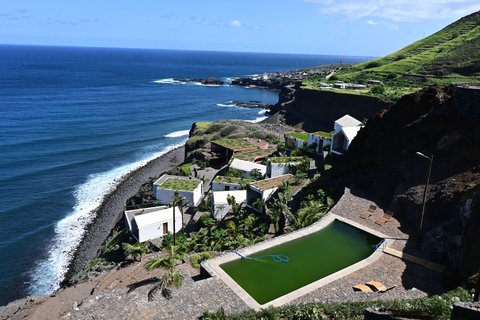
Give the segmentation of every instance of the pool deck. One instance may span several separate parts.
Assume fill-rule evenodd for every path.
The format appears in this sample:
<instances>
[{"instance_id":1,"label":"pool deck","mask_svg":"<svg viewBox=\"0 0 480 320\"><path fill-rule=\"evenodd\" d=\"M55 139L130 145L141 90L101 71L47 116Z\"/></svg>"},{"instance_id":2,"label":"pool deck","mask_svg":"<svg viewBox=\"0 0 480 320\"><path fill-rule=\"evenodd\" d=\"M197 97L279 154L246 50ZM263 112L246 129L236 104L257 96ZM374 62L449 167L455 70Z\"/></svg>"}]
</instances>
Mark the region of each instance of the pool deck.
<instances>
[{"instance_id":1,"label":"pool deck","mask_svg":"<svg viewBox=\"0 0 480 320\"><path fill-rule=\"evenodd\" d=\"M201 316L204 311L214 311L223 308L227 314L237 313L252 308L240 298L237 290L230 287L223 280L216 276L195 282L191 277L198 276L198 272L186 263L178 267L185 276L185 282L181 288L174 290L174 296L170 301L159 297L153 301L148 301L147 294L151 286L143 286L131 292L127 285L146 279L153 275L142 273L137 275L128 268L117 271L126 275L119 277L112 277L112 283L105 289L95 293L95 297L88 295L79 306L77 311L72 311L69 305L70 319L90 319L92 314L104 314L108 309L119 319L165 319L172 320L195 319ZM446 291L441 285L441 274L411 262L377 251L380 257L370 263L365 263L356 270L338 276L327 283L295 297L290 296L291 300L285 302L286 306L304 303L320 303L417 298ZM382 234L389 237L404 240L395 240L391 246L399 250L404 248L408 235L402 232L402 226L394 218L381 227L374 223L375 218L383 215L383 211L379 208L370 219L362 219L358 216L367 210L369 206L376 203L352 194L347 188L344 194L331 213L364 230L371 230L374 235ZM352 286L372 280L380 281L388 287L395 287L384 293L353 291ZM145 270L141 265L130 267L136 270ZM316 224L325 224L327 216ZM245 252L250 248L246 248L240 252ZM278 238L288 237L288 234ZM154 275L159 275L157 270Z\"/></svg>"},{"instance_id":2,"label":"pool deck","mask_svg":"<svg viewBox=\"0 0 480 320\"><path fill-rule=\"evenodd\" d=\"M378 248L368 257L346 268L340 270L280 297L265 304L259 304L219 266L219 265L242 258L237 254L230 252L206 261L202 264L203 268L211 275L222 280L231 289L252 309L259 310L272 306L281 306L302 296L324 286L329 283L344 277L349 274L365 267L377 260L383 255L382 248L393 243L393 240L387 239L388 236L378 231L330 212L319 221L308 227L244 248L238 251L241 255L246 256L251 255L255 253L305 236L316 232L324 228L335 220L341 221L378 237L384 239L384 243Z\"/></svg>"}]
</instances>

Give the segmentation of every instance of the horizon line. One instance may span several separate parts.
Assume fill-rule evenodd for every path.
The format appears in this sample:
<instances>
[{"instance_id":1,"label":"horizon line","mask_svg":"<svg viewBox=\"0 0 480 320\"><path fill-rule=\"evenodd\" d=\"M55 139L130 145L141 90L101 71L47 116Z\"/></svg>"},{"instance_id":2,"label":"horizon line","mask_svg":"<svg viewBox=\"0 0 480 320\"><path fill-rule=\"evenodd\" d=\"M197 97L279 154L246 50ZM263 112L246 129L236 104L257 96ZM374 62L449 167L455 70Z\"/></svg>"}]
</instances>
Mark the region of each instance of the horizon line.
<instances>
[{"instance_id":1,"label":"horizon line","mask_svg":"<svg viewBox=\"0 0 480 320\"><path fill-rule=\"evenodd\" d=\"M205 52L234 53L255 54L267 54L290 55L320 56L344 57L376 59L381 57L375 56L347 55L345 54L328 54L306 53L295 53L273 52L244 51L215 50L201 49L187 49L165 48L132 47L110 46L79 45L67 45L45 44L36 44L0 43L0 46L25 46L46 47L69 48L81 48L104 49L145 50L174 51L182 51Z\"/></svg>"}]
</instances>

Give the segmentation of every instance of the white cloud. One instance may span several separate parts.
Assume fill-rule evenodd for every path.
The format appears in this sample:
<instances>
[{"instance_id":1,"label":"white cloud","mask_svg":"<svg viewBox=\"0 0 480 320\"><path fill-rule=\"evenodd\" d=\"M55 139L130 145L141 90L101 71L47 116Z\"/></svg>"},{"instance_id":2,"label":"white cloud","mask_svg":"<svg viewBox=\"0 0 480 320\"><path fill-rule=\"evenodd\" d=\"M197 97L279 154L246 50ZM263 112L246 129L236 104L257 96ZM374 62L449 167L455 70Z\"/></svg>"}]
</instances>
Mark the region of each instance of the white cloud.
<instances>
[{"instance_id":1,"label":"white cloud","mask_svg":"<svg viewBox=\"0 0 480 320\"><path fill-rule=\"evenodd\" d=\"M375 17L398 22L413 21L435 19L456 19L480 10L480 2L477 0L417 0L390 0L386 1L380 0L300 0L304 2L317 4L320 13L344 17L355 20L368 17Z\"/></svg>"},{"instance_id":2,"label":"white cloud","mask_svg":"<svg viewBox=\"0 0 480 320\"><path fill-rule=\"evenodd\" d=\"M369 25L378 25L378 23L370 19L370 21L369 19L366 23Z\"/></svg>"},{"instance_id":3,"label":"white cloud","mask_svg":"<svg viewBox=\"0 0 480 320\"><path fill-rule=\"evenodd\" d=\"M230 22L230 26L235 27L241 27L242 25L241 21L237 20L234 20Z\"/></svg>"}]
</instances>

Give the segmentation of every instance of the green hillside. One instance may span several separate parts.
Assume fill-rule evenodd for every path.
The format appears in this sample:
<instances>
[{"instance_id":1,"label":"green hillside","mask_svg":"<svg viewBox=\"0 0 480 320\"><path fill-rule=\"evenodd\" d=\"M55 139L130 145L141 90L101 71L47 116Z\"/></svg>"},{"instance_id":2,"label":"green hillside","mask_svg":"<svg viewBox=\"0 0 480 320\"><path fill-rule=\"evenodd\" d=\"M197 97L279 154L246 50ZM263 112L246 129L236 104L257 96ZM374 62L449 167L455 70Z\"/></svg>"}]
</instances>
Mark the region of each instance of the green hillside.
<instances>
[{"instance_id":1,"label":"green hillside","mask_svg":"<svg viewBox=\"0 0 480 320\"><path fill-rule=\"evenodd\" d=\"M394 53L379 59L357 65L338 74L337 79L361 82L367 78L381 80L388 82L428 84L438 83L443 84L455 82L474 81L480 81L480 11L463 18L451 24L440 31L416 42Z\"/></svg>"},{"instance_id":2,"label":"green hillside","mask_svg":"<svg viewBox=\"0 0 480 320\"><path fill-rule=\"evenodd\" d=\"M462 18L436 33L418 41L396 52L382 58L351 66L344 66L332 77L328 81L323 74L318 74L303 80L303 87L308 89L333 91L339 93L361 95L376 96L382 99L397 100L406 94L414 92L426 86L433 85L444 85L453 83L480 82L480 11ZM332 84L339 80L350 83L367 84L369 80L379 80L384 83L380 86L372 86L359 90L321 88L320 83L324 82Z\"/></svg>"}]
</instances>

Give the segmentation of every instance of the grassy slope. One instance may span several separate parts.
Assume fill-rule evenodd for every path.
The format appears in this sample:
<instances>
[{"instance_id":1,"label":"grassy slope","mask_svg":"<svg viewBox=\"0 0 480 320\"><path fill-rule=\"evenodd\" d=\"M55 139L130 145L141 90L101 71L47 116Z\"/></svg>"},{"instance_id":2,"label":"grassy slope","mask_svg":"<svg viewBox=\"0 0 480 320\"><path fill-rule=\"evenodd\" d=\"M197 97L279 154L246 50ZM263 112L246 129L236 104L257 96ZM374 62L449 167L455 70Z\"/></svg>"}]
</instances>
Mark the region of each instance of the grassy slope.
<instances>
[{"instance_id":1,"label":"grassy slope","mask_svg":"<svg viewBox=\"0 0 480 320\"><path fill-rule=\"evenodd\" d=\"M326 81L324 76L319 75L303 80L303 87L309 89L319 89L319 83L323 81L332 83L336 80L366 84L368 80L382 80L385 85L384 93L372 93L370 89L362 90L321 89L347 94L375 96L392 100L397 100L402 96L417 91L426 86L437 84L442 85L464 82L480 82L480 10L453 23L436 33L418 41L396 52L382 58L352 66L346 67L338 72L333 81Z\"/></svg>"},{"instance_id":2,"label":"grassy slope","mask_svg":"<svg viewBox=\"0 0 480 320\"><path fill-rule=\"evenodd\" d=\"M390 55L376 60L359 64L344 73L339 74L338 78L355 81L361 81L367 79L377 79L389 82L407 83L444 84L461 81L480 81L480 12L476 12L453 23L436 33L418 41Z\"/></svg>"}]
</instances>

